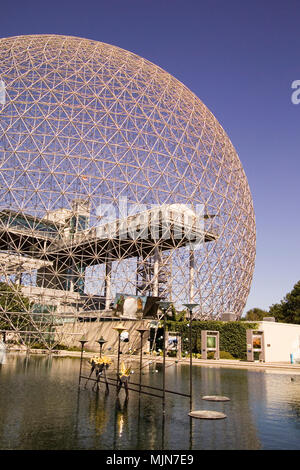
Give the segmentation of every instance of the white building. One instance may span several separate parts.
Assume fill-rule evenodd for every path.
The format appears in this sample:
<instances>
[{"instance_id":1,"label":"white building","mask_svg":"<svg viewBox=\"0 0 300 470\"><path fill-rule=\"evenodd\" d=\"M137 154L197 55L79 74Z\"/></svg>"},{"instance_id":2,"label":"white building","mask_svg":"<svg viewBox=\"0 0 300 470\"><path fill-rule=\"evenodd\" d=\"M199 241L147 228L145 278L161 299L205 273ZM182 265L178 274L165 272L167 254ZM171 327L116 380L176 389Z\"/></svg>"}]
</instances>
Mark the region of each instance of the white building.
<instances>
[{"instance_id":1,"label":"white building","mask_svg":"<svg viewBox=\"0 0 300 470\"><path fill-rule=\"evenodd\" d=\"M261 360L267 363L274 362L291 362L291 355L294 363L300 363L300 325L285 323L280 323L273 321L262 321L258 323L258 330L248 330L247 335L247 359L251 361L257 359ZM255 358L255 353L257 354Z\"/></svg>"}]
</instances>

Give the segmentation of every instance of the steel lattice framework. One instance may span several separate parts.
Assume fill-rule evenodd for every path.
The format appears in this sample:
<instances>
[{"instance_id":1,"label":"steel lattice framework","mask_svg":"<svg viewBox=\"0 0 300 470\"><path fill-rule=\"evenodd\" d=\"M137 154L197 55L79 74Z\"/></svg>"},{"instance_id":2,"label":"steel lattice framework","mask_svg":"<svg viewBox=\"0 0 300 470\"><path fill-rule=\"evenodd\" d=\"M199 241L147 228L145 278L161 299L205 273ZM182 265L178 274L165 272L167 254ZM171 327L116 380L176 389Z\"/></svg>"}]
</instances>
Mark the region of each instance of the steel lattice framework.
<instances>
[{"instance_id":1,"label":"steel lattice framework","mask_svg":"<svg viewBox=\"0 0 300 470\"><path fill-rule=\"evenodd\" d=\"M5 86L5 100L0 106L0 259L1 276L0 329L13 329L31 341L45 341L47 331L58 322L75 322L85 314L107 312L117 293L150 296L171 300L179 308L187 301L199 302L198 317L219 319L223 313L232 312L240 316L248 295L253 273L255 256L255 221L251 194L241 163L233 146L225 132L208 108L185 86L159 67L132 53L110 45L80 38L52 35L35 35L0 39L0 78ZM174 227L186 215L202 219L202 242L195 248L187 237L162 237L162 225L167 220ZM168 209L170 216L157 219L156 226L159 236L140 238L122 235L118 224L123 221L123 228L149 227L141 215L147 214L154 223L153 207ZM203 207L202 216L197 216L197 207Z\"/></svg>"}]
</instances>

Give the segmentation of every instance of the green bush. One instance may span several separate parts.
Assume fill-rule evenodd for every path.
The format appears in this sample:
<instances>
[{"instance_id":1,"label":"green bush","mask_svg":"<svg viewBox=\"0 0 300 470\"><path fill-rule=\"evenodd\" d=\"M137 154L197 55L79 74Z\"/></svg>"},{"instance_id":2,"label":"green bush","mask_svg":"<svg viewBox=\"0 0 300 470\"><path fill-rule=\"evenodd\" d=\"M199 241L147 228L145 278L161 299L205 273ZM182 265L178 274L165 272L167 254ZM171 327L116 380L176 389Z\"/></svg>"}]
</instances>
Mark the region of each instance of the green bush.
<instances>
[{"instance_id":1,"label":"green bush","mask_svg":"<svg viewBox=\"0 0 300 470\"><path fill-rule=\"evenodd\" d=\"M199 353L193 353L192 356L193 354L193 358L197 359L201 359L201 354Z\"/></svg>"},{"instance_id":2,"label":"green bush","mask_svg":"<svg viewBox=\"0 0 300 470\"><path fill-rule=\"evenodd\" d=\"M210 320L206 321L194 320L192 328L192 353L201 353L201 330L220 331L220 350L229 353L232 358L246 359L246 351L247 347L246 338L246 329L257 329L258 327L257 323L242 321L226 322ZM167 322L167 329L170 331L177 331L181 334L183 351L189 351L189 332L188 321L182 321L178 322L169 320ZM183 352L183 357L187 357L186 356Z\"/></svg>"},{"instance_id":3,"label":"green bush","mask_svg":"<svg viewBox=\"0 0 300 470\"><path fill-rule=\"evenodd\" d=\"M235 359L229 352L225 351L220 351L220 359Z\"/></svg>"},{"instance_id":4,"label":"green bush","mask_svg":"<svg viewBox=\"0 0 300 470\"><path fill-rule=\"evenodd\" d=\"M171 350L167 352L168 357L176 357L177 355L177 351L173 350Z\"/></svg>"},{"instance_id":5,"label":"green bush","mask_svg":"<svg viewBox=\"0 0 300 470\"><path fill-rule=\"evenodd\" d=\"M81 347L77 346L70 346L70 347L66 345L62 344L57 344L54 348L54 350L58 350L73 351L81 351Z\"/></svg>"},{"instance_id":6,"label":"green bush","mask_svg":"<svg viewBox=\"0 0 300 470\"><path fill-rule=\"evenodd\" d=\"M57 344L55 347L56 350L68 350L68 346L67 346L63 344Z\"/></svg>"},{"instance_id":7,"label":"green bush","mask_svg":"<svg viewBox=\"0 0 300 470\"><path fill-rule=\"evenodd\" d=\"M70 351L78 351L76 352L81 351L81 348L76 346L75 346L71 346L73 347L67 347L67 350ZM55 349L57 349L56 347Z\"/></svg>"},{"instance_id":8,"label":"green bush","mask_svg":"<svg viewBox=\"0 0 300 470\"><path fill-rule=\"evenodd\" d=\"M34 344L30 345L30 349L45 349L45 345L41 343L32 343Z\"/></svg>"}]
</instances>

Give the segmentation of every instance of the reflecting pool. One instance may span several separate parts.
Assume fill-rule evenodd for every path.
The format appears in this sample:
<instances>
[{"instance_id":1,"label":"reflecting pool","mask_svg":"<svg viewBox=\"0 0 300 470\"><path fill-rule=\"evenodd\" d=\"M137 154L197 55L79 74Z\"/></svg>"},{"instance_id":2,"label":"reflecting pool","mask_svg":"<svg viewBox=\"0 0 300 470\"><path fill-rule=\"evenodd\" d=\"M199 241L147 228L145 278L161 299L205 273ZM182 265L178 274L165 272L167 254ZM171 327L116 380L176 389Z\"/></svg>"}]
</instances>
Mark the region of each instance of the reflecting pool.
<instances>
[{"instance_id":1,"label":"reflecting pool","mask_svg":"<svg viewBox=\"0 0 300 470\"><path fill-rule=\"evenodd\" d=\"M166 414L163 420L161 399L131 392L127 403L123 388L117 399L115 387L110 387L110 393L105 395L105 385L101 384L99 393L92 391L92 383L88 383L85 390L85 379L78 390L79 359L31 355L8 354L6 364L0 366L0 449L106 449L110 450L133 449L167 450L216 449L300 449L300 375L273 372L198 366L193 366L194 394L194 409L216 410L226 414L228 418L220 420L191 420L188 415L189 409L189 398L167 394ZM174 363L166 368L167 389L189 393L189 366ZM142 383L160 387L162 382L161 364L152 364L143 368ZM210 402L200 399L204 395L224 395L230 398L230 402ZM130 380L138 382L138 369ZM88 373L87 360L84 373Z\"/></svg>"}]
</instances>

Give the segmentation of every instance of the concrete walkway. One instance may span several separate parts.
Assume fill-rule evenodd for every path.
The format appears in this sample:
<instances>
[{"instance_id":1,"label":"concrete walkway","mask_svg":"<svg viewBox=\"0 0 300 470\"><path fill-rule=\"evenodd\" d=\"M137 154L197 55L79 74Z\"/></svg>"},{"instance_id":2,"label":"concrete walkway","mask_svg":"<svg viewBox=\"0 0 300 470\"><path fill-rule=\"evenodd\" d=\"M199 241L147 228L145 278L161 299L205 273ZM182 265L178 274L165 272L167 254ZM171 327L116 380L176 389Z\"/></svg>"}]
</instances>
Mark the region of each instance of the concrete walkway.
<instances>
[{"instance_id":1,"label":"concrete walkway","mask_svg":"<svg viewBox=\"0 0 300 470\"><path fill-rule=\"evenodd\" d=\"M271 370L286 371L290 373L296 373L300 374L300 364L293 364L281 362L276 363L254 362L250 362L238 360L203 360L193 359L193 364L214 367L239 368L255 370ZM184 360L183 362L189 362Z\"/></svg>"}]
</instances>

